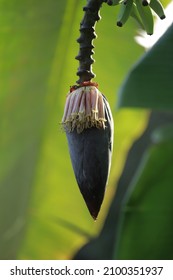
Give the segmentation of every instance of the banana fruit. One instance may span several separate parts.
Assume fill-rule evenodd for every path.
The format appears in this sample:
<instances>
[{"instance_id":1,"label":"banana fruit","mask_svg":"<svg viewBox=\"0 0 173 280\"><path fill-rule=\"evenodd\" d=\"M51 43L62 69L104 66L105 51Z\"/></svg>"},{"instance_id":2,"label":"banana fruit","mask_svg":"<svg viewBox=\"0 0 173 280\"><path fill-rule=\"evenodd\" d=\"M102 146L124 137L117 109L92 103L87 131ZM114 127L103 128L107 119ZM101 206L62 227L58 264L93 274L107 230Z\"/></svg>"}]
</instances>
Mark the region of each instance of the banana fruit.
<instances>
[{"instance_id":1,"label":"banana fruit","mask_svg":"<svg viewBox=\"0 0 173 280\"><path fill-rule=\"evenodd\" d=\"M141 29L145 30L144 26L141 19L135 3L133 1L133 4L130 16L136 21Z\"/></svg>"},{"instance_id":2,"label":"banana fruit","mask_svg":"<svg viewBox=\"0 0 173 280\"><path fill-rule=\"evenodd\" d=\"M145 29L148 35L152 35L153 33L153 29L154 25L153 16L149 5L145 6L143 5L141 0L135 0L136 6L140 16Z\"/></svg>"},{"instance_id":3,"label":"banana fruit","mask_svg":"<svg viewBox=\"0 0 173 280\"><path fill-rule=\"evenodd\" d=\"M125 24L129 17L130 16L133 4L133 0L125 0L119 5L121 5L117 20L117 26L121 27Z\"/></svg>"},{"instance_id":4,"label":"banana fruit","mask_svg":"<svg viewBox=\"0 0 173 280\"><path fill-rule=\"evenodd\" d=\"M149 4L149 5L154 12L161 18L159 19L164 19L166 17L164 11L164 9L160 1L158 0L151 0Z\"/></svg>"}]
</instances>

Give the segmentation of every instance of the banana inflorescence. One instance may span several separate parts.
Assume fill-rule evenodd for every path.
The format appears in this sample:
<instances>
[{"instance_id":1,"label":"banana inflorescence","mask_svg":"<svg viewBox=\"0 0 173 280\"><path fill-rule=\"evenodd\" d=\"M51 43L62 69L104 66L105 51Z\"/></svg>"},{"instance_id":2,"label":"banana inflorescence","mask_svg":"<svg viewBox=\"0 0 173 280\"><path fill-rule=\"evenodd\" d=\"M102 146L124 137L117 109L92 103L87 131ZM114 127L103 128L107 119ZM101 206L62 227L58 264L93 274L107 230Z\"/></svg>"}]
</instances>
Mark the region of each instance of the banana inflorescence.
<instances>
[{"instance_id":1,"label":"banana inflorescence","mask_svg":"<svg viewBox=\"0 0 173 280\"><path fill-rule=\"evenodd\" d=\"M154 22L152 10L153 11L161 18L159 19L164 19L165 17L164 9L160 1L158 0L109 0L106 2L110 5L120 5L120 7L117 19L117 26L121 27L126 23L130 16L134 18L138 23L140 27L146 31L148 35L152 35L153 34Z\"/></svg>"}]
</instances>

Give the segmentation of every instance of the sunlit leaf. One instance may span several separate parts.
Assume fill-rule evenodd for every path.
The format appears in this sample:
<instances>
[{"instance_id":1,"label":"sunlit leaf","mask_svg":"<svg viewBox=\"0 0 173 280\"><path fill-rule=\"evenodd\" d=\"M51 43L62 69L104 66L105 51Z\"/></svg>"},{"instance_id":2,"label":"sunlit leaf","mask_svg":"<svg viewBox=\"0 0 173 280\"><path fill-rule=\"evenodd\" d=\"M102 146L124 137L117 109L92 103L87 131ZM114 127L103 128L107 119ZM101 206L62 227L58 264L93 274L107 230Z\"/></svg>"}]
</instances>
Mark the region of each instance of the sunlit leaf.
<instances>
[{"instance_id":1,"label":"sunlit leaf","mask_svg":"<svg viewBox=\"0 0 173 280\"><path fill-rule=\"evenodd\" d=\"M173 46L173 24L167 31L151 49L136 63L128 74L123 84L120 89L119 93L118 104L119 107L137 107L159 109L173 109L173 83L172 79L173 65L173 54L172 50Z\"/></svg>"}]
</instances>

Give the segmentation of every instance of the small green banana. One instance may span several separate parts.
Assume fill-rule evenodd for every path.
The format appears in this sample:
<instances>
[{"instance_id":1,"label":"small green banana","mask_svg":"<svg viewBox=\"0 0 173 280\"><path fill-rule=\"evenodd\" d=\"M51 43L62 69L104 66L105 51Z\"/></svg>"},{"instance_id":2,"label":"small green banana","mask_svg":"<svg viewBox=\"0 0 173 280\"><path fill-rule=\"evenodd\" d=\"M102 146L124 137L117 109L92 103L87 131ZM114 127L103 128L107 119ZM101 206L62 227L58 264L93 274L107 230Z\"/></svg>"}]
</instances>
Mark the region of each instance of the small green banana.
<instances>
[{"instance_id":1,"label":"small green banana","mask_svg":"<svg viewBox=\"0 0 173 280\"><path fill-rule=\"evenodd\" d=\"M151 0L149 4L151 8L160 18L160 19L164 19L166 17L164 11L164 9L160 1L158 0Z\"/></svg>"},{"instance_id":2,"label":"small green banana","mask_svg":"<svg viewBox=\"0 0 173 280\"><path fill-rule=\"evenodd\" d=\"M135 20L138 24L141 29L145 30L144 26L141 19L135 3L133 1L133 4L130 16L134 19L135 19Z\"/></svg>"},{"instance_id":3,"label":"small green banana","mask_svg":"<svg viewBox=\"0 0 173 280\"><path fill-rule=\"evenodd\" d=\"M121 5L117 20L117 26L121 27L125 24L129 17L131 13L133 2L133 0L127 0L123 1L120 5Z\"/></svg>"},{"instance_id":4,"label":"small green banana","mask_svg":"<svg viewBox=\"0 0 173 280\"><path fill-rule=\"evenodd\" d=\"M152 35L153 33L153 29L154 25L153 16L149 5L145 6L143 6L141 0L135 0L136 6L137 8L142 21L145 29L148 35Z\"/></svg>"}]
</instances>

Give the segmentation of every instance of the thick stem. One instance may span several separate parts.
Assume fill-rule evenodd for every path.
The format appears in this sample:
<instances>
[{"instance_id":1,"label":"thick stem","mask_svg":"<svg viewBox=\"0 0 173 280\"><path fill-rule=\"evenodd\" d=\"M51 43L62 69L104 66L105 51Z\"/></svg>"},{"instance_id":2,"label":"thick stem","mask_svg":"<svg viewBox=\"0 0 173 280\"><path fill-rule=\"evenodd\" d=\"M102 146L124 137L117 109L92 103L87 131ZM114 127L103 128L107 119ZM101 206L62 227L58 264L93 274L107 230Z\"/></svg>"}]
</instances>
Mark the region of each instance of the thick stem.
<instances>
[{"instance_id":1,"label":"thick stem","mask_svg":"<svg viewBox=\"0 0 173 280\"><path fill-rule=\"evenodd\" d=\"M95 23L100 19L99 12L100 9L103 2L107 2L107 0L88 0L87 4L83 9L85 13L80 25L80 36L77 40L77 41L80 45L80 49L78 54L76 57L77 60L79 60L79 66L77 74L79 77L79 81L78 79L77 83L80 84L85 81L90 81L95 75L92 71L92 64L94 61L92 57L94 45L92 43L93 39L96 38L95 27Z\"/></svg>"}]
</instances>

